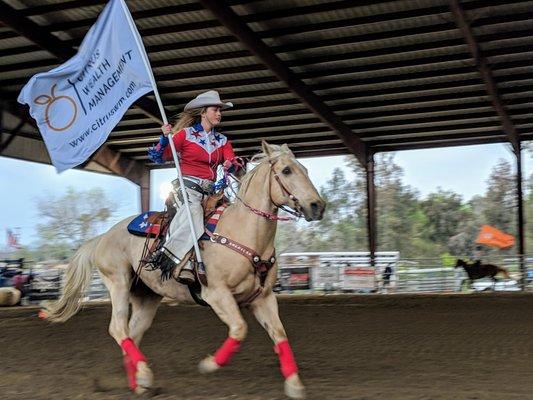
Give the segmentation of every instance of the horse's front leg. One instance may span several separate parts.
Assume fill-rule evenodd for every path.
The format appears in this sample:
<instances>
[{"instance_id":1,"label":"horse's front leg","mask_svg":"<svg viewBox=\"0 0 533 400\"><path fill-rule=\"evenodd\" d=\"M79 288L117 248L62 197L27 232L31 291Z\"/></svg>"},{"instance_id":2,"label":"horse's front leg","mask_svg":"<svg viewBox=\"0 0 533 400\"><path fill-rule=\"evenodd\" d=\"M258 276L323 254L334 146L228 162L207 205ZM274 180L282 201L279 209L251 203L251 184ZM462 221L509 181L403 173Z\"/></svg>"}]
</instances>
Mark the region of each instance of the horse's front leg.
<instances>
[{"instance_id":1,"label":"horse's front leg","mask_svg":"<svg viewBox=\"0 0 533 400\"><path fill-rule=\"evenodd\" d=\"M211 356L204 358L199 364L199 372L204 373L213 372L228 364L233 356L239 349L242 342L245 338L247 333L247 325L243 318L238 306L230 290L226 288L207 288L202 294L206 301L217 315L229 328L228 337L221 347Z\"/></svg>"},{"instance_id":2,"label":"horse's front leg","mask_svg":"<svg viewBox=\"0 0 533 400\"><path fill-rule=\"evenodd\" d=\"M297 399L301 399L305 397L305 389L299 377L297 365L284 328L279 316L277 300L273 292L271 292L254 300L251 305L252 310L256 318L261 325L268 333L275 345L274 350L278 354L282 374L285 379L285 394L289 397Z\"/></svg>"},{"instance_id":3,"label":"horse's front leg","mask_svg":"<svg viewBox=\"0 0 533 400\"><path fill-rule=\"evenodd\" d=\"M495 291L496 287L496 283L498 282L498 278L495 278L497 277L493 275L492 278L493 283L492 286L492 290Z\"/></svg>"}]
</instances>

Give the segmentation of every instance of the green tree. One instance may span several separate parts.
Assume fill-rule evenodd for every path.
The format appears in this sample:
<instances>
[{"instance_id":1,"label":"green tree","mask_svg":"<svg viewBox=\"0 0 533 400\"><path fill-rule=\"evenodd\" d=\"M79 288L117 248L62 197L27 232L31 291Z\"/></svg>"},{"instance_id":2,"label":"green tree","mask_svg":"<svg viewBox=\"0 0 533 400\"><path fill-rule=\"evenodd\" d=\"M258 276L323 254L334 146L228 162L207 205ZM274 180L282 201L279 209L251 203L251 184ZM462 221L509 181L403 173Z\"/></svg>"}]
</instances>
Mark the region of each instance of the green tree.
<instances>
[{"instance_id":1,"label":"green tree","mask_svg":"<svg viewBox=\"0 0 533 400\"><path fill-rule=\"evenodd\" d=\"M421 207L427 218L426 226L426 230L429 240L437 244L443 249L447 247L449 239L460 231L460 227L464 222L468 211L463 208L462 197L451 191L445 191L440 189L435 193L430 193L425 200L421 202Z\"/></svg>"},{"instance_id":2,"label":"green tree","mask_svg":"<svg viewBox=\"0 0 533 400\"><path fill-rule=\"evenodd\" d=\"M59 259L67 258L72 254L72 250L77 248L84 242L97 234L112 215L114 205L108 200L104 191L98 187L84 191L77 191L70 186L65 195L57 196L48 195L37 199L36 203L39 219L37 230L40 242L38 249L44 257Z\"/></svg>"},{"instance_id":3,"label":"green tree","mask_svg":"<svg viewBox=\"0 0 533 400\"><path fill-rule=\"evenodd\" d=\"M315 232L319 232L322 236L322 240L321 247L334 249L330 251L354 251L366 246L366 243L362 237L361 232L362 227L361 220L363 218L362 211L365 197L358 185L357 177L351 182L347 180L345 174L341 168L335 169L332 177L321 190L321 194L327 204L327 211L324 216L324 219L317 224ZM317 245L319 241L315 239Z\"/></svg>"},{"instance_id":4,"label":"green tree","mask_svg":"<svg viewBox=\"0 0 533 400\"><path fill-rule=\"evenodd\" d=\"M483 215L487 224L492 225L505 232L514 233L516 230L516 212L517 204L516 181L515 175L512 170L510 163L504 160L499 160L498 164L494 167L487 182L488 184L484 205Z\"/></svg>"},{"instance_id":5,"label":"green tree","mask_svg":"<svg viewBox=\"0 0 533 400\"><path fill-rule=\"evenodd\" d=\"M531 174L527 180L526 184L524 185L525 189L524 202L524 209L526 249L529 253L533 251L533 174Z\"/></svg>"},{"instance_id":6,"label":"green tree","mask_svg":"<svg viewBox=\"0 0 533 400\"><path fill-rule=\"evenodd\" d=\"M375 169L375 175L378 223L378 249L384 251L400 251L403 257L418 257L431 250L432 245L428 247L422 224L426 219L422 216L418 198L418 192L403 183L403 169L395 163L393 153L387 153L376 156Z\"/></svg>"},{"instance_id":7,"label":"green tree","mask_svg":"<svg viewBox=\"0 0 533 400\"><path fill-rule=\"evenodd\" d=\"M476 196L466 203L458 193L440 189L421 200L418 192L403 182L403 169L394 161L394 153L377 154L375 161L375 176L377 207L378 251L400 251L402 257L444 257L448 260L457 256L470 257L475 246L475 240L481 226L485 223L493 225L504 231L514 233L516 225L516 202L515 177L510 164L502 160L494 167L487 182L488 188L484 196ZM313 223L312 228L306 224L280 224L277 245L292 251L364 251L368 250L366 195L366 180L365 171L354 157L346 157L345 162L352 173L348 179L342 169L336 169L331 178L321 189L321 194L328 203L323 221ZM526 215L533 215L533 175L527 184ZM533 224L527 224L527 235L533 246Z\"/></svg>"}]
</instances>

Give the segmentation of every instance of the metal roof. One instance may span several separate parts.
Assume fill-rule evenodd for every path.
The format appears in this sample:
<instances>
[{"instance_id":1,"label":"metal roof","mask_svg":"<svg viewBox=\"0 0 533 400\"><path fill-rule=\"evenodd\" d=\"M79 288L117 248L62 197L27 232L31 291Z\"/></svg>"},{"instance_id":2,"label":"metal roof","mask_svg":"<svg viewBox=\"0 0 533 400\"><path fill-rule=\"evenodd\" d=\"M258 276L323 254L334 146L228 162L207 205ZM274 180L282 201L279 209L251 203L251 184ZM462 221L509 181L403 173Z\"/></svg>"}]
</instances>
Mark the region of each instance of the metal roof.
<instances>
[{"instance_id":1,"label":"metal roof","mask_svg":"<svg viewBox=\"0 0 533 400\"><path fill-rule=\"evenodd\" d=\"M288 143L295 154L301 156L319 156L353 153L362 161L372 152L477 144L509 142L517 149L521 141L533 138L533 14L533 1L448 0L348 1L313 0L217 1L126 0L146 46L168 116L176 115L188 100L205 90L215 89L235 104L234 109L225 111L221 130L229 136L238 155L249 156L259 151L262 138L274 143ZM18 117L29 118L14 103L17 93L33 73L51 69L70 57L105 4L104 0L0 0L0 92L5 107L2 155L43 162L49 162L40 135L30 123L20 126ZM153 97L148 96L128 112L109 137L105 146L83 167L127 175L133 168L157 167L147 161L146 149L159 138L159 124ZM11 142L9 132L17 132Z\"/></svg>"}]
</instances>

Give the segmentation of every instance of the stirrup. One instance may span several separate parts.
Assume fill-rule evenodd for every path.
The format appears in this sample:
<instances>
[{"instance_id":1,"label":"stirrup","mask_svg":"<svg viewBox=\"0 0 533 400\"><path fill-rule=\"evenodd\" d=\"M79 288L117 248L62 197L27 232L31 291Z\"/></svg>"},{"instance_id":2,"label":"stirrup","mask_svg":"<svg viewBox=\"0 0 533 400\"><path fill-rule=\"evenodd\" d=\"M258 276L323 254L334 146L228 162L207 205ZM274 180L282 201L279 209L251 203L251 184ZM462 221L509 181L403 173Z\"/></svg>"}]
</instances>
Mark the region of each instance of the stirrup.
<instances>
[{"instance_id":1,"label":"stirrup","mask_svg":"<svg viewBox=\"0 0 533 400\"><path fill-rule=\"evenodd\" d=\"M179 283L187 285L193 285L195 282L195 277L194 272L189 269L182 268L177 278L176 279Z\"/></svg>"}]
</instances>

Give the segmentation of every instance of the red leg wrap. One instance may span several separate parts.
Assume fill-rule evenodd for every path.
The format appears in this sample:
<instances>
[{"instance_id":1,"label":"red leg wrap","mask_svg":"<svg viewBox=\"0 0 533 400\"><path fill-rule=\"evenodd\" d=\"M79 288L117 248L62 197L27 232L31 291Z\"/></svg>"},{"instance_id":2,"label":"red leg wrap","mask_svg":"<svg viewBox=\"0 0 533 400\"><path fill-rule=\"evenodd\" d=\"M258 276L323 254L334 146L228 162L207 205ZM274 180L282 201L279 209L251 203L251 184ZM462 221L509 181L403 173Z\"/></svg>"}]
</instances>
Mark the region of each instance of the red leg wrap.
<instances>
[{"instance_id":1,"label":"red leg wrap","mask_svg":"<svg viewBox=\"0 0 533 400\"><path fill-rule=\"evenodd\" d=\"M217 351L214 356L215 362L220 366L224 366L228 364L231 358L240 348L241 341L235 339L230 337L228 337L221 347Z\"/></svg>"},{"instance_id":2,"label":"red leg wrap","mask_svg":"<svg viewBox=\"0 0 533 400\"><path fill-rule=\"evenodd\" d=\"M137 366L138 362L142 361L147 362L145 357L135 344L131 338L126 338L121 342L121 347L125 353L124 358L124 365L128 378L129 386L131 390L135 390L137 386L136 378Z\"/></svg>"},{"instance_id":3,"label":"red leg wrap","mask_svg":"<svg viewBox=\"0 0 533 400\"><path fill-rule=\"evenodd\" d=\"M289 344L288 339L280 342L275 345L274 350L278 355L280 363L281 371L286 380L288 378L293 374L298 372L298 368L296 364L292 350Z\"/></svg>"},{"instance_id":4,"label":"red leg wrap","mask_svg":"<svg viewBox=\"0 0 533 400\"><path fill-rule=\"evenodd\" d=\"M128 355L124 355L124 367L126 371L127 375L129 388L134 392L137 387L136 376L136 368L135 366Z\"/></svg>"}]
</instances>

